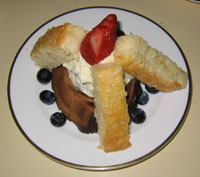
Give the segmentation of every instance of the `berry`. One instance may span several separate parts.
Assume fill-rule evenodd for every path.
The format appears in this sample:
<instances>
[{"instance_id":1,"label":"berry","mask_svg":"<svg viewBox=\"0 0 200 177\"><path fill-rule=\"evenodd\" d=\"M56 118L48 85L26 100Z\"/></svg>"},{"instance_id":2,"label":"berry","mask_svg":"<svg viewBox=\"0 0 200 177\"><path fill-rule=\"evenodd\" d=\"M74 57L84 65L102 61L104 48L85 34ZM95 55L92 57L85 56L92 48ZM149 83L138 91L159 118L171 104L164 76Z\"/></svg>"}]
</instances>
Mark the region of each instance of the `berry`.
<instances>
[{"instance_id":1,"label":"berry","mask_svg":"<svg viewBox=\"0 0 200 177\"><path fill-rule=\"evenodd\" d=\"M54 103L56 99L55 95L52 91L46 90L45 90L41 92L39 96L41 101L46 104L49 105L53 104Z\"/></svg>"},{"instance_id":2,"label":"berry","mask_svg":"<svg viewBox=\"0 0 200 177\"><path fill-rule=\"evenodd\" d=\"M146 119L146 113L141 108L137 108L135 109L131 112L129 113L130 117L130 118L134 123L139 124L143 123Z\"/></svg>"},{"instance_id":3,"label":"berry","mask_svg":"<svg viewBox=\"0 0 200 177\"><path fill-rule=\"evenodd\" d=\"M121 30L117 30L117 35L116 33L117 37L124 36L125 35L124 31Z\"/></svg>"},{"instance_id":4,"label":"berry","mask_svg":"<svg viewBox=\"0 0 200 177\"><path fill-rule=\"evenodd\" d=\"M147 92L143 91L142 92L137 101L138 104L143 105L147 104L149 100L149 94L148 96Z\"/></svg>"},{"instance_id":5,"label":"berry","mask_svg":"<svg viewBox=\"0 0 200 177\"><path fill-rule=\"evenodd\" d=\"M39 70L37 74L37 78L40 83L45 84L49 83L50 82L52 78L52 74L48 69L44 68L40 70Z\"/></svg>"},{"instance_id":6,"label":"berry","mask_svg":"<svg viewBox=\"0 0 200 177\"><path fill-rule=\"evenodd\" d=\"M111 14L101 21L101 23L94 28L86 35L81 44L80 48L80 52L83 58L91 65L97 64L98 63L106 57L110 55L114 48L116 39L117 23L117 17L115 14Z\"/></svg>"},{"instance_id":7,"label":"berry","mask_svg":"<svg viewBox=\"0 0 200 177\"><path fill-rule=\"evenodd\" d=\"M53 113L50 117L50 120L53 126L54 125L56 127L60 127L64 125L66 121L66 118L64 114L59 112L57 112Z\"/></svg>"},{"instance_id":8,"label":"berry","mask_svg":"<svg viewBox=\"0 0 200 177\"><path fill-rule=\"evenodd\" d=\"M145 88L149 93L154 94L158 93L160 91L158 90L154 87L149 87L149 86L145 84Z\"/></svg>"},{"instance_id":9,"label":"berry","mask_svg":"<svg viewBox=\"0 0 200 177\"><path fill-rule=\"evenodd\" d=\"M95 115L93 115L90 120L89 127L90 134L91 133L96 133L98 128L97 129L97 125L96 118L93 116Z\"/></svg>"},{"instance_id":10,"label":"berry","mask_svg":"<svg viewBox=\"0 0 200 177\"><path fill-rule=\"evenodd\" d=\"M117 22L117 34L116 32L117 37L124 36L125 34L125 32L121 30L121 23L119 22Z\"/></svg>"}]
</instances>

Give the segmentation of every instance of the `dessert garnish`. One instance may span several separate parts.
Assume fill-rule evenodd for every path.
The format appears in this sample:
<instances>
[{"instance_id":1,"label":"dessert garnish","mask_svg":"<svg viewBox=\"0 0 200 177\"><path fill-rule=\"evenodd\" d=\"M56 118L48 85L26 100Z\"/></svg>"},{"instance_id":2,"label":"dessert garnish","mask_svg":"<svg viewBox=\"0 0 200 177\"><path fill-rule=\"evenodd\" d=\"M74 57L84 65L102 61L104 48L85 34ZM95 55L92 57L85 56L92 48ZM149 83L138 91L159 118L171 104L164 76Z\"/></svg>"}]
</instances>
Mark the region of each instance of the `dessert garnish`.
<instances>
[{"instance_id":1,"label":"dessert garnish","mask_svg":"<svg viewBox=\"0 0 200 177\"><path fill-rule=\"evenodd\" d=\"M43 68L40 70L39 71L37 74L37 78L40 83L44 84L48 84L50 82L52 78L52 74L50 70L45 68Z\"/></svg>"},{"instance_id":2,"label":"dessert garnish","mask_svg":"<svg viewBox=\"0 0 200 177\"><path fill-rule=\"evenodd\" d=\"M39 96L41 101L45 104L49 105L53 104L56 100L56 98L55 93L49 90L43 90L40 94Z\"/></svg>"},{"instance_id":3,"label":"dessert garnish","mask_svg":"<svg viewBox=\"0 0 200 177\"><path fill-rule=\"evenodd\" d=\"M131 121L132 121L137 124L139 124L143 123L146 119L146 114L144 110L140 108L136 108L131 112L129 114Z\"/></svg>"},{"instance_id":4,"label":"dessert garnish","mask_svg":"<svg viewBox=\"0 0 200 177\"><path fill-rule=\"evenodd\" d=\"M98 63L106 57L110 55L113 50L115 46L116 37L117 27L117 17L115 14L111 14L106 17L106 18L102 20L100 24L95 27L86 35L81 44L80 48L80 52L83 58L91 65L97 64Z\"/></svg>"},{"instance_id":5,"label":"dessert garnish","mask_svg":"<svg viewBox=\"0 0 200 177\"><path fill-rule=\"evenodd\" d=\"M66 117L63 113L59 112L57 112L53 113L50 117L50 120L53 126L54 125L56 127L60 127L64 125L66 122Z\"/></svg>"}]
</instances>

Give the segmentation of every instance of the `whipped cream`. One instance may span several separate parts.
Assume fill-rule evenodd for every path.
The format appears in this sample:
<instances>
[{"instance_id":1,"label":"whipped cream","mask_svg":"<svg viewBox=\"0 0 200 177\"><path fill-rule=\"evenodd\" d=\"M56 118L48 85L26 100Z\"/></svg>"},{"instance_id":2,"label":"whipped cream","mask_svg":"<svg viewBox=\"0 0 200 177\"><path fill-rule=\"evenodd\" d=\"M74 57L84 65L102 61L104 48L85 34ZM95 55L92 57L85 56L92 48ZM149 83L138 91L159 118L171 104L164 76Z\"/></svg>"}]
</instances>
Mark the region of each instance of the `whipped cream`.
<instances>
[{"instance_id":1,"label":"whipped cream","mask_svg":"<svg viewBox=\"0 0 200 177\"><path fill-rule=\"evenodd\" d=\"M91 73L91 65L86 62L85 59L84 60L79 52L79 57L75 59L63 64L64 67L67 68L68 72L69 72L69 76L71 80L75 87L77 87L82 92L90 97L94 97L93 94L93 81ZM111 55L110 55L100 62L100 64L112 62L114 62L113 52ZM126 73L124 79L126 84L134 77L132 76L131 76Z\"/></svg>"}]
</instances>

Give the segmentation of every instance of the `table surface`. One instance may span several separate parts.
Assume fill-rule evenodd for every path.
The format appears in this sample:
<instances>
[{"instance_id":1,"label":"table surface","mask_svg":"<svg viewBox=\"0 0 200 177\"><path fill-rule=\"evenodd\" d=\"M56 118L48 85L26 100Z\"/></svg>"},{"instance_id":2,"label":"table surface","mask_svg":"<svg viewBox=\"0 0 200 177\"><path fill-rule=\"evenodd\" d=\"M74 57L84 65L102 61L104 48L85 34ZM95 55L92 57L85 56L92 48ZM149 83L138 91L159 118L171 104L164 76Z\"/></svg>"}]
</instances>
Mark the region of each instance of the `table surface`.
<instances>
[{"instance_id":1,"label":"table surface","mask_svg":"<svg viewBox=\"0 0 200 177\"><path fill-rule=\"evenodd\" d=\"M111 176L120 177L118 176L162 177L167 176L186 177L190 176L195 177L200 176L199 165L200 151L200 143L197 136L200 134L200 117L200 109L198 108L200 104L200 96L197 92L200 87L200 83L198 80L200 73L199 65L200 65L199 55L200 47L200 19L200 4L195 3L184 0L151 0L147 1L143 0L100 0L78 0L74 1L66 0L53 0L49 1L45 0L41 1L37 0L32 1L22 0L15 1L9 0L0 0L0 44L1 48L0 57L0 94L1 92L0 105L1 109L0 114L0 176L5 177L36 177L75 176L105 176L103 177ZM15 123L8 105L7 86L9 71L14 58L18 50L22 44L31 33L42 24L52 18L58 15L71 10L90 6L108 6L124 8L138 13L150 18L166 29L176 40L182 49L186 57L191 70L193 85L193 97L191 106L186 121L180 131L170 144L160 152L151 158L141 163L134 166L119 170L102 172L93 172L74 169L57 163L41 154L38 150L29 143L19 130Z\"/></svg>"}]
</instances>

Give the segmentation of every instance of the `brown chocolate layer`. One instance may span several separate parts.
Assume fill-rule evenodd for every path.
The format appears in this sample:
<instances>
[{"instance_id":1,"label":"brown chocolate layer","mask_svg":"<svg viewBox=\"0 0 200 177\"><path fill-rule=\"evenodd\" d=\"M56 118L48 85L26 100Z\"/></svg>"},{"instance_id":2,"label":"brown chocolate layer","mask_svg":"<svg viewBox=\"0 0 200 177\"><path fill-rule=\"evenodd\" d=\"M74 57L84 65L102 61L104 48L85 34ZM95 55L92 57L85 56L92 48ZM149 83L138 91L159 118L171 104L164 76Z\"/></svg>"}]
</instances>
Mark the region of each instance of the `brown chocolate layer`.
<instances>
[{"instance_id":1,"label":"brown chocolate layer","mask_svg":"<svg viewBox=\"0 0 200 177\"><path fill-rule=\"evenodd\" d=\"M94 116L94 111L95 107L94 103L94 99L89 97L83 93L78 90L73 84L69 76L67 69L61 66L52 70L53 77L52 82L52 87L55 93L56 97L56 102L58 107L63 113L67 118L69 120L73 122L78 128L81 132L86 133L93 133L97 132L97 126L96 119ZM133 104L132 100L137 96L136 92L138 92L138 82L136 79L132 79L126 87L127 93L127 102L129 106L129 108ZM137 86L137 88L134 87ZM136 106L135 104L134 107Z\"/></svg>"}]
</instances>

